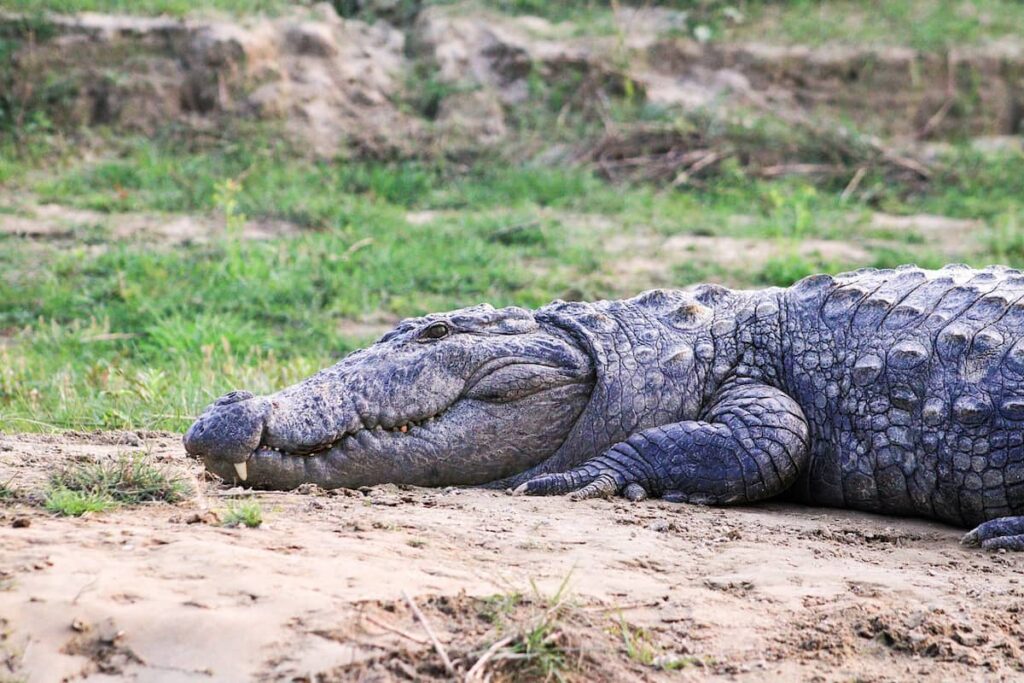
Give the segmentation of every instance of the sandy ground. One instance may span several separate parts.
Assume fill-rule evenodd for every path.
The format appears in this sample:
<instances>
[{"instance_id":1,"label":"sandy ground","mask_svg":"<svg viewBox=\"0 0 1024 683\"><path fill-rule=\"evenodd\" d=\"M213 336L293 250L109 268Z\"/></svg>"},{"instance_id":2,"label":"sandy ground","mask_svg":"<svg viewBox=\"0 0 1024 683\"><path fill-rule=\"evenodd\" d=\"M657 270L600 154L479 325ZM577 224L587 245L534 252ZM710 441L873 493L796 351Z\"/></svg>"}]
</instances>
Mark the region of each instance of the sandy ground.
<instances>
[{"instance_id":1,"label":"sandy ground","mask_svg":"<svg viewBox=\"0 0 1024 683\"><path fill-rule=\"evenodd\" d=\"M444 679L450 675L405 595L420 609L460 679L472 669L474 680L541 679L543 658L524 657L529 632L543 625L540 641L564 676L581 680L1020 680L1024 675L1024 557L971 550L958 546L959 530L932 523L777 504L738 509L710 509L665 503L524 498L489 491L405 489L385 486L358 492L258 493L267 520L260 529L225 529L216 521L230 501L247 493L206 481L172 434L109 433L85 435L0 434L0 478L29 497L0 504L0 680L297 681ZM182 505L155 504L74 519L55 517L31 502L54 468L141 451L193 481L197 495ZM670 672L651 662L679 667Z\"/></svg>"}]
</instances>

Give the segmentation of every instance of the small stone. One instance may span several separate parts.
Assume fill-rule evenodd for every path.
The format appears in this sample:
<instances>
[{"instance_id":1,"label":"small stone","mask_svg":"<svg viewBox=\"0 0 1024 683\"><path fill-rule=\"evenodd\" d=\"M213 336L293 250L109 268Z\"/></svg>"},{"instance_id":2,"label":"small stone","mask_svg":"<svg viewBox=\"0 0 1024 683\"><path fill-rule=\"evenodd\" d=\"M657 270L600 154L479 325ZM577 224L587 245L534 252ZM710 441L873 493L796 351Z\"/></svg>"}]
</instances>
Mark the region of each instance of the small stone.
<instances>
[{"instance_id":1,"label":"small stone","mask_svg":"<svg viewBox=\"0 0 1024 683\"><path fill-rule=\"evenodd\" d=\"M666 532L670 529L670 525L668 521L664 519L656 519L647 525L647 529L657 532L662 533Z\"/></svg>"},{"instance_id":2,"label":"small stone","mask_svg":"<svg viewBox=\"0 0 1024 683\"><path fill-rule=\"evenodd\" d=\"M18 517L13 520L11 526L14 528L27 528L31 526L31 520L26 517Z\"/></svg>"}]
</instances>

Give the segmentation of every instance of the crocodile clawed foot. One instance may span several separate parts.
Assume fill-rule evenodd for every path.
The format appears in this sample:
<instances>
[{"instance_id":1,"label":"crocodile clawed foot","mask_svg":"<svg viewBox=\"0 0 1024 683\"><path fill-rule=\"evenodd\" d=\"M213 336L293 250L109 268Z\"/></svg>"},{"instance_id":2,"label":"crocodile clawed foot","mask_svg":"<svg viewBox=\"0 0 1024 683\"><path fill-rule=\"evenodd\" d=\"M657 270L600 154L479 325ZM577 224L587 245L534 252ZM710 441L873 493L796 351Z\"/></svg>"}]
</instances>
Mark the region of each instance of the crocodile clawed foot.
<instances>
[{"instance_id":1,"label":"crocodile clawed foot","mask_svg":"<svg viewBox=\"0 0 1024 683\"><path fill-rule=\"evenodd\" d=\"M1024 516L1013 516L994 519L983 523L963 536L961 543L968 546L979 546L987 550L996 550L1003 549L1013 551L1024 551Z\"/></svg>"},{"instance_id":2,"label":"crocodile clawed foot","mask_svg":"<svg viewBox=\"0 0 1024 683\"><path fill-rule=\"evenodd\" d=\"M594 459L589 462L568 472L539 475L518 486L514 493L520 495L558 495L569 494L570 499L576 501L598 498L611 498L619 494L634 502L645 499L648 495L647 490L637 482L631 480L627 470Z\"/></svg>"}]
</instances>

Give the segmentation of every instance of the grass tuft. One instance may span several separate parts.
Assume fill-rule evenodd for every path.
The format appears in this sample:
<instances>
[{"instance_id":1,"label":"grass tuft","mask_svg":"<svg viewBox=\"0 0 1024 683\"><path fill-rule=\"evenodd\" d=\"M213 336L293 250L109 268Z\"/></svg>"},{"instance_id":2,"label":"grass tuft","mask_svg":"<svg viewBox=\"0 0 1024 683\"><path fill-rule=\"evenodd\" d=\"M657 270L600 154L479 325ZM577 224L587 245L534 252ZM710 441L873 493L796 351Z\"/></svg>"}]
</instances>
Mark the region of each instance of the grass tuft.
<instances>
[{"instance_id":1,"label":"grass tuft","mask_svg":"<svg viewBox=\"0 0 1024 683\"><path fill-rule=\"evenodd\" d=\"M51 481L51 488L68 490L109 500L113 505L131 505L150 502L178 503L191 494L191 487L182 479L171 475L165 470L154 465L150 458L141 453L128 456L123 456L112 462L89 463L79 464L65 469L54 476Z\"/></svg>"},{"instance_id":2,"label":"grass tuft","mask_svg":"<svg viewBox=\"0 0 1024 683\"><path fill-rule=\"evenodd\" d=\"M250 528L258 528L263 522L263 514L260 502L253 500L230 503L222 515L221 525L225 527L237 527L244 526Z\"/></svg>"},{"instance_id":3,"label":"grass tuft","mask_svg":"<svg viewBox=\"0 0 1024 683\"><path fill-rule=\"evenodd\" d=\"M21 493L12 485L13 478L5 482L0 482L0 502L8 502L17 500L21 497Z\"/></svg>"},{"instance_id":4,"label":"grass tuft","mask_svg":"<svg viewBox=\"0 0 1024 683\"><path fill-rule=\"evenodd\" d=\"M53 475L44 499L44 505L47 510L66 516L80 516L88 512L102 512L124 505L134 505L149 502L177 503L191 495L191 487L183 480L152 464L149 458L141 453L129 456L123 456L112 462L84 463L71 466Z\"/></svg>"},{"instance_id":5,"label":"grass tuft","mask_svg":"<svg viewBox=\"0 0 1024 683\"><path fill-rule=\"evenodd\" d=\"M44 507L49 511L62 516L73 516L77 517L87 513L104 512L116 507L116 503L110 498L99 493L75 490L70 489L60 486L49 488L44 499Z\"/></svg>"}]
</instances>

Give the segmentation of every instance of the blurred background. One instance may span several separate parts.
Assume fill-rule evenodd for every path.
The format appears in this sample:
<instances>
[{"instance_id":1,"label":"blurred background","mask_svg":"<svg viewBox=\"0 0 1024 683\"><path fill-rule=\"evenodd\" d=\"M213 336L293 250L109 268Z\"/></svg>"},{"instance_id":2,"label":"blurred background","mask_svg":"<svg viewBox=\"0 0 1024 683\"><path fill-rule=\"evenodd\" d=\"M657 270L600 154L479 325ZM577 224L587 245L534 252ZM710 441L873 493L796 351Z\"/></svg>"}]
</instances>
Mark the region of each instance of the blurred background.
<instances>
[{"instance_id":1,"label":"blurred background","mask_svg":"<svg viewBox=\"0 0 1024 683\"><path fill-rule=\"evenodd\" d=\"M593 299L711 280L735 287L785 286L810 273L913 262L930 267L949 262L1024 264L1024 4L1016 0L545 2L538 0L338 0L319 4L269 0L0 0L0 430L183 429L208 400L234 387L266 392L297 380L372 340L402 317L478 303L540 305L554 298Z\"/></svg>"}]
</instances>

